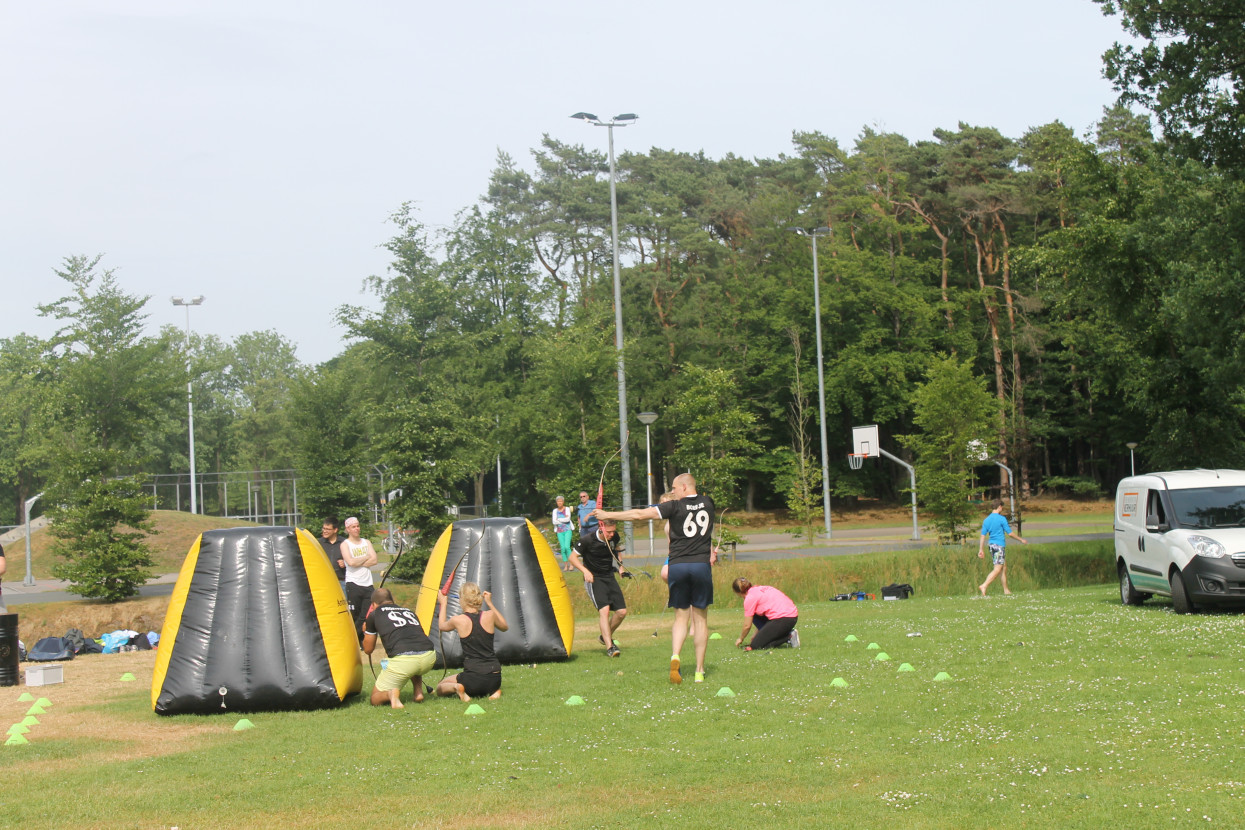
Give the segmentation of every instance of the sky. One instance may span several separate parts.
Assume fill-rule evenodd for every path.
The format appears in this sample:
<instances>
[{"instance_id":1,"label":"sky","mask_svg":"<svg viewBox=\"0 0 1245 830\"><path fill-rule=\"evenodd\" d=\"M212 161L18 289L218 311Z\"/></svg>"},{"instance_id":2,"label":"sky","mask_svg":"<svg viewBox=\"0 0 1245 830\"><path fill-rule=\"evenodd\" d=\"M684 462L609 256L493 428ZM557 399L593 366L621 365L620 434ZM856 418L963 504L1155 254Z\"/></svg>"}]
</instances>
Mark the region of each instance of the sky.
<instances>
[{"instance_id":1,"label":"sky","mask_svg":"<svg viewBox=\"0 0 1245 830\"><path fill-rule=\"evenodd\" d=\"M193 330L230 340L246 332L272 329L295 343L300 361L314 366L340 353L349 341L335 318L344 305L376 306L364 280L386 272L390 216L406 201L429 228L443 228L484 193L500 150L527 170L543 135L605 152L607 132L570 119L571 113L639 114L636 124L615 132L616 152L662 150L771 159L792 152L792 132L819 131L849 148L865 126L897 133L915 142L960 122L997 128L1010 138L1057 119L1084 136L1117 96L1102 75L1101 54L1125 34L1092 0L947 0L943 2L794 0L766 5L738 0L633 0L610 4L579 0L458 3L388 0L346 3L323 0L56 0L0 0L0 298L0 339L25 333L49 338L58 326L36 309L69 293L55 272L69 255L101 255L125 293L148 297L148 330L187 323L170 296L206 297L190 314Z\"/></svg>"}]
</instances>

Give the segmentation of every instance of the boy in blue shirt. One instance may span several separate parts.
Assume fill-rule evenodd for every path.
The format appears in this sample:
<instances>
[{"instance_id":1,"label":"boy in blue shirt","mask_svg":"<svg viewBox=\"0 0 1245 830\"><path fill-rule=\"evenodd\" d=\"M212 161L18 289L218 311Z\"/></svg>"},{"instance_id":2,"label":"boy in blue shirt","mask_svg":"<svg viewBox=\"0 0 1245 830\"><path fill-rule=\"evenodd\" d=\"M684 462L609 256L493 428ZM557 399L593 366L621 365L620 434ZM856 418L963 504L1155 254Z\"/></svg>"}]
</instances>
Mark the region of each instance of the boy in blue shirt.
<instances>
[{"instance_id":1,"label":"boy in blue shirt","mask_svg":"<svg viewBox=\"0 0 1245 830\"><path fill-rule=\"evenodd\" d=\"M995 578L999 576L1004 595L1012 595L1007 586L1005 554L1006 539L1009 535L1026 545L1027 541L1012 531L1007 519L1002 514L1004 504L1003 500L996 500L993 511L983 521L979 544L979 558L984 558L986 545L988 540L994 567L984 582L977 587L982 597L986 596L987 588Z\"/></svg>"}]
</instances>

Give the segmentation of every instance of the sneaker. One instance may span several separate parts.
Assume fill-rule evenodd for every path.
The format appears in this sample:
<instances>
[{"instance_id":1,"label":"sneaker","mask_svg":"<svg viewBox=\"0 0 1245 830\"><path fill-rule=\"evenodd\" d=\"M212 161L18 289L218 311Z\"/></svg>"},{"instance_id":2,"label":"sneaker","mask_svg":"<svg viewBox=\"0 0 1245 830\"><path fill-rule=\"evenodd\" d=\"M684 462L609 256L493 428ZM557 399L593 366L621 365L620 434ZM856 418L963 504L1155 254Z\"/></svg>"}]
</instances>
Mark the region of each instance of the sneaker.
<instances>
[{"instance_id":1,"label":"sneaker","mask_svg":"<svg viewBox=\"0 0 1245 830\"><path fill-rule=\"evenodd\" d=\"M602 646L606 645L606 644L602 636L598 635L598 641ZM618 647L617 641L613 640L611 642L612 647Z\"/></svg>"},{"instance_id":2,"label":"sneaker","mask_svg":"<svg viewBox=\"0 0 1245 830\"><path fill-rule=\"evenodd\" d=\"M621 653L620 649L615 645L611 645L606 652L607 656L612 657L619 657Z\"/></svg>"},{"instance_id":3,"label":"sneaker","mask_svg":"<svg viewBox=\"0 0 1245 830\"><path fill-rule=\"evenodd\" d=\"M697 671L694 675L694 683L703 683L705 678L704 672Z\"/></svg>"},{"instance_id":4,"label":"sneaker","mask_svg":"<svg viewBox=\"0 0 1245 830\"><path fill-rule=\"evenodd\" d=\"M670 663L669 678L671 683L676 684L681 684L682 680L682 677L680 669L680 658L676 655L671 658Z\"/></svg>"},{"instance_id":5,"label":"sneaker","mask_svg":"<svg viewBox=\"0 0 1245 830\"><path fill-rule=\"evenodd\" d=\"M788 645L793 648L800 648L800 639L797 630L793 629L788 638Z\"/></svg>"}]
</instances>

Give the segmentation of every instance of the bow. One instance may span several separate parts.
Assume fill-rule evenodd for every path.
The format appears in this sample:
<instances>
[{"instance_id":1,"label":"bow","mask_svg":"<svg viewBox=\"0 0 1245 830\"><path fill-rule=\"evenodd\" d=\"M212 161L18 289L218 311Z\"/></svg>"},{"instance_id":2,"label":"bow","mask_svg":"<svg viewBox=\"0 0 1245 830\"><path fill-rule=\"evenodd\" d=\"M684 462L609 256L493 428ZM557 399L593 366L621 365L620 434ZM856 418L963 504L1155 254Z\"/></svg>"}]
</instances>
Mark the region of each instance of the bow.
<instances>
[{"instance_id":1,"label":"bow","mask_svg":"<svg viewBox=\"0 0 1245 830\"><path fill-rule=\"evenodd\" d=\"M723 518L725 514L731 508L725 508L717 515L718 529L718 536L717 541L712 547L711 551L720 549L724 531L724 523Z\"/></svg>"}]
</instances>

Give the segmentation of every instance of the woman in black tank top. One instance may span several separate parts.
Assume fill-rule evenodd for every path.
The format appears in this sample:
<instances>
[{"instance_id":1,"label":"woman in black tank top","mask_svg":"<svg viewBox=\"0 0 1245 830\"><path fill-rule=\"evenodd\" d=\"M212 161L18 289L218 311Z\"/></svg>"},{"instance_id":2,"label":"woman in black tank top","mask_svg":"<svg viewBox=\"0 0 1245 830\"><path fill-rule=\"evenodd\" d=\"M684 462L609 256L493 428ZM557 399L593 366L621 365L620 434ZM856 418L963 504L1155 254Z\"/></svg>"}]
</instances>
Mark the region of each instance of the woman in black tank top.
<instances>
[{"instance_id":1,"label":"woman in black tank top","mask_svg":"<svg viewBox=\"0 0 1245 830\"><path fill-rule=\"evenodd\" d=\"M441 631L454 631L459 634L463 658L463 671L445 678L436 689L437 694L444 696L456 695L464 702L468 702L474 697L487 696L491 699L500 699L501 667L492 645L495 630L508 631L508 625L500 610L493 605L491 592L480 591L478 584L467 582L463 586L459 597L464 612L447 619L447 596L443 593L439 599L438 626ZM485 603L489 608L480 611Z\"/></svg>"}]
</instances>

